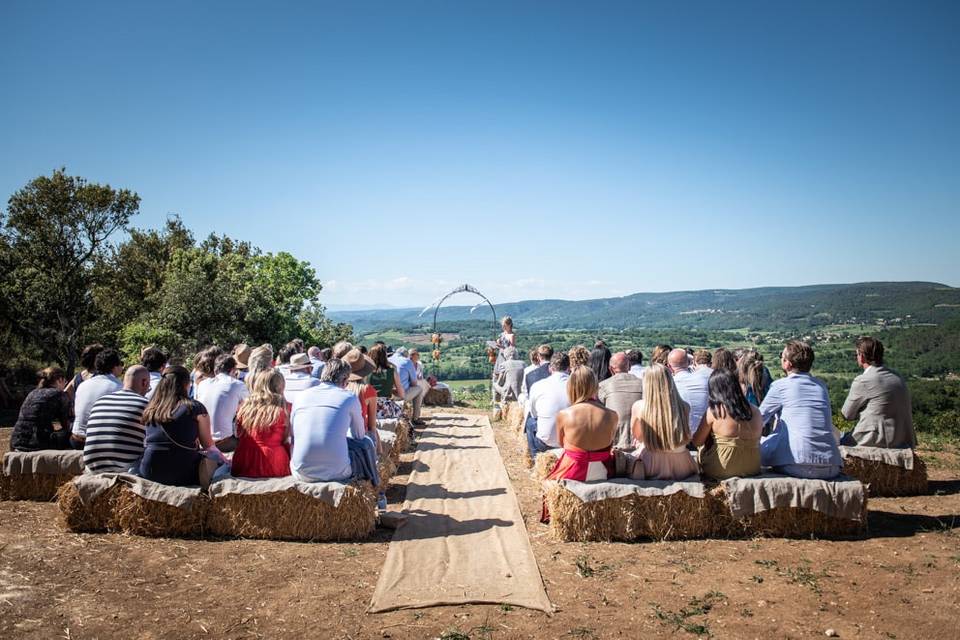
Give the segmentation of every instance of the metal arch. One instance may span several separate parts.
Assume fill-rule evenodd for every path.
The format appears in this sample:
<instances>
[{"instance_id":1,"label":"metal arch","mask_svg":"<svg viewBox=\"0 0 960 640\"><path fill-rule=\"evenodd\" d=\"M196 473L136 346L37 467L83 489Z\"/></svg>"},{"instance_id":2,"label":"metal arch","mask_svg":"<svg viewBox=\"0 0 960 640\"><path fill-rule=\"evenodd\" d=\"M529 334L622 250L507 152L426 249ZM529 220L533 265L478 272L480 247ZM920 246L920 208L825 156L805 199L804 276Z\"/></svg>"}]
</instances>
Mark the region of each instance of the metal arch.
<instances>
[{"instance_id":1,"label":"metal arch","mask_svg":"<svg viewBox=\"0 0 960 640\"><path fill-rule=\"evenodd\" d=\"M433 320L433 327L432 332L436 334L437 324L437 314L442 303L452 296L461 293L472 293L480 297L490 308L493 315L494 324L496 327L497 319L497 315L494 307L487 297L474 287L468 284L462 284L446 294L442 296L423 309L417 317L420 317L432 308L434 309ZM471 313L476 307L471 308Z\"/></svg>"}]
</instances>

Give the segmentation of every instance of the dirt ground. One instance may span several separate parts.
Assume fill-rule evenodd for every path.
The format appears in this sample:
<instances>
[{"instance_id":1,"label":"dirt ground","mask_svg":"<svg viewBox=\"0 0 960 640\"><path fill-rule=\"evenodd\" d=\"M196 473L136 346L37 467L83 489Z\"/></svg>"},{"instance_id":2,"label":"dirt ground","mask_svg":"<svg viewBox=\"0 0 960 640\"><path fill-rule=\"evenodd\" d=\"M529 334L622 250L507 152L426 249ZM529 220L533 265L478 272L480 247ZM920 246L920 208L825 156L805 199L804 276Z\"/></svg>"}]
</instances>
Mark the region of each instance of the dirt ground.
<instances>
[{"instance_id":1,"label":"dirt ground","mask_svg":"<svg viewBox=\"0 0 960 640\"><path fill-rule=\"evenodd\" d=\"M34 639L143 638L447 638L651 638L711 636L717 638L820 638L831 628L842 638L956 638L960 605L960 458L956 451L922 452L930 465L932 496L870 500L869 534L862 539L838 542L769 539L627 544L565 544L552 541L546 526L539 524L539 489L524 467L515 436L505 426L495 425L498 443L521 506L549 596L559 610L552 616L516 608L493 606L456 606L371 615L365 613L389 545L391 531L379 528L371 540L360 543L315 544L242 540L149 539L122 535L69 534L58 529L56 504L0 501L0 638ZM397 476L388 497L394 510L402 503L404 475ZM0 451L6 451L9 429L1 429ZM408 473L412 454L407 454L399 473Z\"/></svg>"}]
</instances>

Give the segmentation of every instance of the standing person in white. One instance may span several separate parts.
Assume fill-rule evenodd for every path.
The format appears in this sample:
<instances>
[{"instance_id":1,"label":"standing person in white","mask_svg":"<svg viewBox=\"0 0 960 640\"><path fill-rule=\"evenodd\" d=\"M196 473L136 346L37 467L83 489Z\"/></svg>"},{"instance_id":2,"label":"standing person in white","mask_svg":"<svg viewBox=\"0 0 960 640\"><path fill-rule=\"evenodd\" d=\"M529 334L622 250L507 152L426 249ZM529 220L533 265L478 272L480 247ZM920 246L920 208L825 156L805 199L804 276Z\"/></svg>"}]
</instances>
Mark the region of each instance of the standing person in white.
<instances>
[{"instance_id":1,"label":"standing person in white","mask_svg":"<svg viewBox=\"0 0 960 640\"><path fill-rule=\"evenodd\" d=\"M707 410L709 398L709 378L693 373L689 367L689 358L687 352L682 349L674 349L668 353L668 364L680 397L690 406L689 417L690 434L695 435Z\"/></svg>"},{"instance_id":2,"label":"standing person in white","mask_svg":"<svg viewBox=\"0 0 960 640\"><path fill-rule=\"evenodd\" d=\"M95 365L95 375L77 387L74 407L75 417L72 429L70 441L73 448L82 450L86 439L86 426L94 403L102 396L120 390L122 385L118 377L123 372L123 366L118 352L114 349L104 349L96 356Z\"/></svg>"},{"instance_id":3,"label":"standing person in white","mask_svg":"<svg viewBox=\"0 0 960 640\"><path fill-rule=\"evenodd\" d=\"M249 392L245 384L236 377L236 360L231 354L221 354L216 360L214 366L214 376L199 387L196 399L206 408L209 415L212 436L218 449L225 453L235 451L237 444L235 432L235 418L241 401L248 397Z\"/></svg>"},{"instance_id":4,"label":"standing person in white","mask_svg":"<svg viewBox=\"0 0 960 640\"><path fill-rule=\"evenodd\" d=\"M561 446L557 435L556 422L557 413L570 406L566 388L570 364L569 356L564 352L554 353L550 363L550 376L537 382L531 387L529 400L530 418L527 424L527 440L530 457L535 460L537 454Z\"/></svg>"}]
</instances>

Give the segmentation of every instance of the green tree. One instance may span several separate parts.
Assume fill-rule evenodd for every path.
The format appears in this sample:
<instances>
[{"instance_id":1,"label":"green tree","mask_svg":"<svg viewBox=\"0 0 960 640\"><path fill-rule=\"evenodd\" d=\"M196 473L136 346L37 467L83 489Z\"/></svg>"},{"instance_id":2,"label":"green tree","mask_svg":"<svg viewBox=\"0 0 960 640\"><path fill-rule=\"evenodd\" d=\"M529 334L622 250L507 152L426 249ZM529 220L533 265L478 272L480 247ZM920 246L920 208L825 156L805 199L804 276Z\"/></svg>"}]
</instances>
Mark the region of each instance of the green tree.
<instances>
[{"instance_id":1,"label":"green tree","mask_svg":"<svg viewBox=\"0 0 960 640\"><path fill-rule=\"evenodd\" d=\"M108 258L111 236L126 228L131 217L139 211L140 197L128 190L88 182L80 177L67 175L62 167L49 176L39 176L10 197L6 212L0 216L0 235L3 247L0 251L0 307L10 334L15 335L43 358L56 360L72 374L77 360L79 342L94 314L92 291L97 279L97 265Z\"/></svg>"}]
</instances>

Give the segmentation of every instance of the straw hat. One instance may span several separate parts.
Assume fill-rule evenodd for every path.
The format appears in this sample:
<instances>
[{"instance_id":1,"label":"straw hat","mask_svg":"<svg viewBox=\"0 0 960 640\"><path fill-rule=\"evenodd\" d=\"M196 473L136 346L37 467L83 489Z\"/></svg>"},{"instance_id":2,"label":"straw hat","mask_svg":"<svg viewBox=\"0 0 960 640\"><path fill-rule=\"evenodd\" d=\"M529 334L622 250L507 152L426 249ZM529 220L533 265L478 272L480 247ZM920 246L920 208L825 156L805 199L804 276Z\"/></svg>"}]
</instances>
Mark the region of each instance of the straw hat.
<instances>
[{"instance_id":1,"label":"straw hat","mask_svg":"<svg viewBox=\"0 0 960 640\"><path fill-rule=\"evenodd\" d=\"M295 370L312 369L313 365L310 361L309 356L304 353L297 353L291 357L289 365L289 370L293 371Z\"/></svg>"},{"instance_id":2,"label":"straw hat","mask_svg":"<svg viewBox=\"0 0 960 640\"><path fill-rule=\"evenodd\" d=\"M375 363L358 349L354 348L345 354L342 359L346 363L350 365L351 369L350 381L359 381L372 373L376 368Z\"/></svg>"},{"instance_id":3,"label":"straw hat","mask_svg":"<svg viewBox=\"0 0 960 640\"><path fill-rule=\"evenodd\" d=\"M236 361L236 367L239 369L247 369L249 360L252 350L250 346L244 343L242 343L235 346L232 354Z\"/></svg>"}]
</instances>

